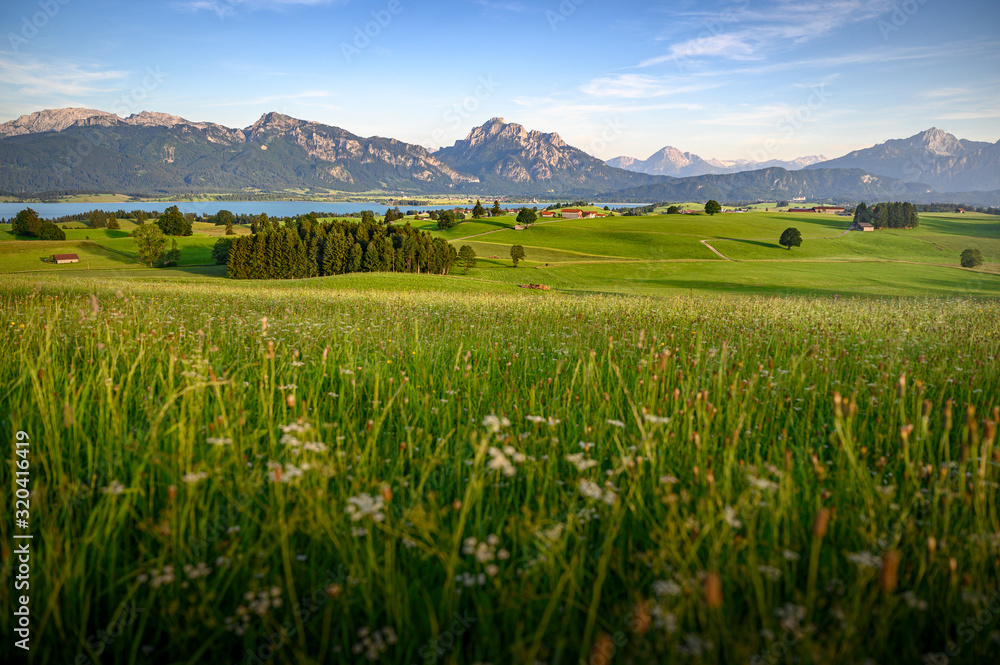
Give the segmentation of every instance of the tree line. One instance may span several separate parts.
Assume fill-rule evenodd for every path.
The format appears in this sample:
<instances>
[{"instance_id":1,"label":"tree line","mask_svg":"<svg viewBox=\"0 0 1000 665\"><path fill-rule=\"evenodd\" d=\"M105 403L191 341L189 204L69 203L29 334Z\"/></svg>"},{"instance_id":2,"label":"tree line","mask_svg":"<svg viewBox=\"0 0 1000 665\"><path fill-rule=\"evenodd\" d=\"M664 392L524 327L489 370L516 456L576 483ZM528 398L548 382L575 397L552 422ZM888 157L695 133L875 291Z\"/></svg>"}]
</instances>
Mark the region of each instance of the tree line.
<instances>
[{"instance_id":1,"label":"tree line","mask_svg":"<svg viewBox=\"0 0 1000 665\"><path fill-rule=\"evenodd\" d=\"M889 228L916 228L919 223L917 207L908 202L877 203L870 209L863 201L855 208L854 223L871 223L876 229Z\"/></svg>"},{"instance_id":2,"label":"tree line","mask_svg":"<svg viewBox=\"0 0 1000 665\"><path fill-rule=\"evenodd\" d=\"M375 222L374 215L367 216L360 222L340 220L319 223L313 215L307 215L285 225L268 224L249 236L219 238L213 251L216 262L227 265L228 276L235 279L292 279L360 272L397 272L447 274L458 258L455 249L443 239L434 237L407 224L402 226Z\"/></svg>"}]
</instances>

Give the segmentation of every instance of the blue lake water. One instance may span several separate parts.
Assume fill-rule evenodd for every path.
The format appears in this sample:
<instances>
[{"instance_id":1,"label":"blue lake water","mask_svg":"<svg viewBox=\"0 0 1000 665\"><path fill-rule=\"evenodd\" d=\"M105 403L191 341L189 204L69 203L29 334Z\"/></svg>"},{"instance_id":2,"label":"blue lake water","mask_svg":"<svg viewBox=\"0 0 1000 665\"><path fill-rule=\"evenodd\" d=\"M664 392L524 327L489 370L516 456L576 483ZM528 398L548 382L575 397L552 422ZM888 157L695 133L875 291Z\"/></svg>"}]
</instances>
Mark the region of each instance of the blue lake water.
<instances>
[{"instance_id":1,"label":"blue lake water","mask_svg":"<svg viewBox=\"0 0 1000 665\"><path fill-rule=\"evenodd\" d=\"M180 202L100 203L14 203L0 202L0 217L9 220L26 207L33 208L41 218L55 218L67 215L85 213L95 209L112 211L127 210L161 211L175 204L181 212L212 215L223 209L239 214L266 214L271 217L288 217L313 212L340 215L370 210L381 215L390 208L384 205L368 202L327 203L310 201L271 201L193 202ZM405 213L408 209L419 210L438 210L455 208L450 205L414 206L400 205L400 209ZM504 203L502 207L513 208L522 206L544 208L549 202L537 203ZM620 207L633 207L642 204L598 203L599 206ZM483 201L483 205L489 208L491 203Z\"/></svg>"}]
</instances>

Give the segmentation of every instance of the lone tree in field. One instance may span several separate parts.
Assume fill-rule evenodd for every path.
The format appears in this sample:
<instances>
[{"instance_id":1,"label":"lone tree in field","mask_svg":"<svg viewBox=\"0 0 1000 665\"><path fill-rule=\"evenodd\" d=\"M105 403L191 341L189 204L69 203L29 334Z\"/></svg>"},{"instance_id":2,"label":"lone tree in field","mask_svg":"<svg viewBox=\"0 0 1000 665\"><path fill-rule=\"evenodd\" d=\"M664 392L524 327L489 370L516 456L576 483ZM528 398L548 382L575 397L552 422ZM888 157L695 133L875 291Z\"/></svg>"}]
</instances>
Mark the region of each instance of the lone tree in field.
<instances>
[{"instance_id":1,"label":"lone tree in field","mask_svg":"<svg viewBox=\"0 0 1000 665\"><path fill-rule=\"evenodd\" d=\"M472 217L475 219L480 219L487 216L487 212L478 199L472 211Z\"/></svg>"},{"instance_id":2,"label":"lone tree in field","mask_svg":"<svg viewBox=\"0 0 1000 665\"><path fill-rule=\"evenodd\" d=\"M148 264L151 268L157 260L158 261L163 254L166 243L166 238L157 224L143 224L135 229L131 235L137 247L139 260L143 263Z\"/></svg>"},{"instance_id":3,"label":"lone tree in field","mask_svg":"<svg viewBox=\"0 0 1000 665\"><path fill-rule=\"evenodd\" d=\"M779 240L779 244L786 247L789 251L793 247L799 247L802 243L802 239L800 231L793 227L789 227L782 232Z\"/></svg>"},{"instance_id":4,"label":"lone tree in field","mask_svg":"<svg viewBox=\"0 0 1000 665\"><path fill-rule=\"evenodd\" d=\"M454 212L450 210L443 210L438 214L437 223L438 230L444 230L449 229L455 226L458 221Z\"/></svg>"},{"instance_id":5,"label":"lone tree in field","mask_svg":"<svg viewBox=\"0 0 1000 665\"><path fill-rule=\"evenodd\" d=\"M537 217L535 212L528 208L522 208L518 214L516 220L517 224L527 227L535 223Z\"/></svg>"},{"instance_id":6,"label":"lone tree in field","mask_svg":"<svg viewBox=\"0 0 1000 665\"><path fill-rule=\"evenodd\" d=\"M114 214L110 214L107 218L106 224L109 230L118 230L121 228L119 222Z\"/></svg>"},{"instance_id":7,"label":"lone tree in field","mask_svg":"<svg viewBox=\"0 0 1000 665\"><path fill-rule=\"evenodd\" d=\"M502 211L499 204L498 200L495 200L491 209L491 217L498 217L502 215Z\"/></svg>"},{"instance_id":8,"label":"lone tree in field","mask_svg":"<svg viewBox=\"0 0 1000 665\"><path fill-rule=\"evenodd\" d=\"M963 268L974 268L983 264L984 260L981 251L977 249L966 249L962 252L960 261Z\"/></svg>"},{"instance_id":9,"label":"lone tree in field","mask_svg":"<svg viewBox=\"0 0 1000 665\"><path fill-rule=\"evenodd\" d=\"M12 223L12 230L15 235L22 236L37 236L44 221L39 218L36 212L30 208L26 208L17 214Z\"/></svg>"},{"instance_id":10,"label":"lone tree in field","mask_svg":"<svg viewBox=\"0 0 1000 665\"><path fill-rule=\"evenodd\" d=\"M667 214L678 214L681 212L680 211L679 207L675 205L670 205L667 210Z\"/></svg>"},{"instance_id":11,"label":"lone tree in field","mask_svg":"<svg viewBox=\"0 0 1000 665\"><path fill-rule=\"evenodd\" d=\"M476 267L476 254L472 247L468 245L463 245L460 249L458 255L458 264L464 268L464 274L468 274L470 269Z\"/></svg>"},{"instance_id":12,"label":"lone tree in field","mask_svg":"<svg viewBox=\"0 0 1000 665\"><path fill-rule=\"evenodd\" d=\"M516 268L519 260L525 259L525 254L524 249L522 245L513 245L510 251L510 255L512 259L514 267Z\"/></svg>"},{"instance_id":13,"label":"lone tree in field","mask_svg":"<svg viewBox=\"0 0 1000 665\"><path fill-rule=\"evenodd\" d=\"M721 212L722 210L721 205L717 201L713 200L709 200L705 206L705 212L710 215L713 215Z\"/></svg>"}]
</instances>

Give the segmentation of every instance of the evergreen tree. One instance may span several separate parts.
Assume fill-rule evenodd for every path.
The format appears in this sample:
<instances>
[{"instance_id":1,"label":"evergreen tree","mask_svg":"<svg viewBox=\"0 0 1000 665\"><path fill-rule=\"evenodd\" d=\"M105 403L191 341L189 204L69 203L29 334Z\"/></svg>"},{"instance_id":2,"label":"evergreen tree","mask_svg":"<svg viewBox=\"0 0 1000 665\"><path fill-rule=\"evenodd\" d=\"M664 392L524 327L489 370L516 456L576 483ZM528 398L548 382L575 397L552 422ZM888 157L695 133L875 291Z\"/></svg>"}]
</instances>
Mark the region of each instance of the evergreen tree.
<instances>
[{"instance_id":1,"label":"evergreen tree","mask_svg":"<svg viewBox=\"0 0 1000 665\"><path fill-rule=\"evenodd\" d=\"M477 199L474 207L472 211L472 215L473 219L479 219L485 217L487 213L485 208L481 204L480 200Z\"/></svg>"},{"instance_id":2,"label":"evergreen tree","mask_svg":"<svg viewBox=\"0 0 1000 665\"><path fill-rule=\"evenodd\" d=\"M213 246L212 255L216 265L221 265L228 264L230 255L233 250L234 238L224 237L218 239Z\"/></svg>"},{"instance_id":3,"label":"evergreen tree","mask_svg":"<svg viewBox=\"0 0 1000 665\"><path fill-rule=\"evenodd\" d=\"M361 270L363 251L360 244L356 243L351 246L349 251L346 272L357 272Z\"/></svg>"},{"instance_id":4,"label":"evergreen tree","mask_svg":"<svg viewBox=\"0 0 1000 665\"><path fill-rule=\"evenodd\" d=\"M43 221L32 208L26 208L17 214L12 223L12 231L15 235L22 236L37 236L42 225Z\"/></svg>"},{"instance_id":5,"label":"evergreen tree","mask_svg":"<svg viewBox=\"0 0 1000 665\"><path fill-rule=\"evenodd\" d=\"M498 217L502 215L502 211L499 204L498 200L494 200L491 212L491 217Z\"/></svg>"}]
</instances>

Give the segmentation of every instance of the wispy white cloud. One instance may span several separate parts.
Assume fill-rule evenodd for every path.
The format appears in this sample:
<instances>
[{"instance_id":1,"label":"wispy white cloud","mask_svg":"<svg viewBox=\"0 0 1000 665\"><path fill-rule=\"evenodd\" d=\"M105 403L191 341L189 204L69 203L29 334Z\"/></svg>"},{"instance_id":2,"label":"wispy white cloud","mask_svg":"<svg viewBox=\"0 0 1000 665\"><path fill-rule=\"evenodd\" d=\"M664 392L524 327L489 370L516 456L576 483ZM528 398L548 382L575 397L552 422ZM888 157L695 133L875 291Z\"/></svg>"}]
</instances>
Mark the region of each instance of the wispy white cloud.
<instances>
[{"instance_id":1,"label":"wispy white cloud","mask_svg":"<svg viewBox=\"0 0 1000 665\"><path fill-rule=\"evenodd\" d=\"M523 14L528 13L535 13L537 10L528 6L521 2L515 1L493 0L476 0L476 4L491 10L503 11L507 12Z\"/></svg>"},{"instance_id":2,"label":"wispy white cloud","mask_svg":"<svg viewBox=\"0 0 1000 665\"><path fill-rule=\"evenodd\" d=\"M739 61L763 59L769 54L787 49L791 46L828 36L835 31L857 22L874 20L893 8L892 0L836 0L832 2L796 2L792 0L781 0L764 10L752 10L750 6L713 13L700 12L683 15L688 24L687 34L697 33L696 37L673 43L664 54L643 60L638 66L647 67L669 62L692 66L698 61L711 58L722 58Z\"/></svg>"},{"instance_id":3,"label":"wispy white cloud","mask_svg":"<svg viewBox=\"0 0 1000 665\"><path fill-rule=\"evenodd\" d=\"M956 111L942 114L936 117L945 120L968 120L987 119L1000 118L1000 108L988 108Z\"/></svg>"},{"instance_id":4,"label":"wispy white cloud","mask_svg":"<svg viewBox=\"0 0 1000 665\"><path fill-rule=\"evenodd\" d=\"M73 63L54 61L43 61L24 55L13 56L0 52L0 85L12 87L17 95L24 97L67 96L79 96L102 92L114 91L118 86L110 86L106 84L119 81L128 76L129 72L114 70L100 70Z\"/></svg>"},{"instance_id":5,"label":"wispy white cloud","mask_svg":"<svg viewBox=\"0 0 1000 665\"><path fill-rule=\"evenodd\" d=\"M296 93L282 94L265 96L253 99L246 100L219 102L205 104L206 107L249 106L258 106L278 102L313 99L324 99L334 96L327 91L313 90ZM328 105L322 105L330 109L335 109L339 107Z\"/></svg>"},{"instance_id":6,"label":"wispy white cloud","mask_svg":"<svg viewBox=\"0 0 1000 665\"><path fill-rule=\"evenodd\" d=\"M589 81L580 87L581 92L596 97L604 97L616 99L643 99L690 93L716 87L717 84L707 82L689 83L667 78L657 77L639 74L617 74L606 76L598 77Z\"/></svg>"},{"instance_id":7,"label":"wispy white cloud","mask_svg":"<svg viewBox=\"0 0 1000 665\"><path fill-rule=\"evenodd\" d=\"M968 88L956 87L946 87L937 89L924 91L920 93L922 97L930 98L934 99L939 98L953 98L957 96L966 96L970 95L974 92Z\"/></svg>"},{"instance_id":8,"label":"wispy white cloud","mask_svg":"<svg viewBox=\"0 0 1000 665\"><path fill-rule=\"evenodd\" d=\"M342 4L348 0L179 0L170 4L177 11L196 12L206 11L216 13L220 18L231 15L242 9L253 11L263 9L278 10L298 6L314 6L334 4Z\"/></svg>"}]
</instances>

